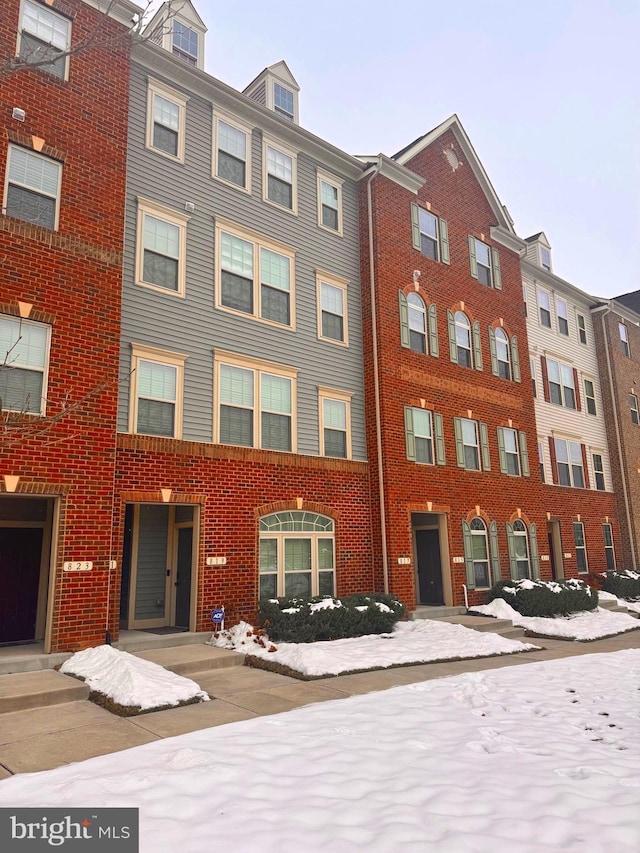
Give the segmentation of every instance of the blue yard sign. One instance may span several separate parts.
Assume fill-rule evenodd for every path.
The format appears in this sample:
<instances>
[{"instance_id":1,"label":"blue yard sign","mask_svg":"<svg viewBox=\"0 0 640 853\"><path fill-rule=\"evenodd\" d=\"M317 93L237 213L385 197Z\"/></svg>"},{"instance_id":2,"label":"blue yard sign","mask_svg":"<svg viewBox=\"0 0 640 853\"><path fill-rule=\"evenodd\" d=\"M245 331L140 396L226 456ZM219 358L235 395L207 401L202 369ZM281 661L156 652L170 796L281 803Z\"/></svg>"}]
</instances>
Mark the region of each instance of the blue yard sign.
<instances>
[{"instance_id":1,"label":"blue yard sign","mask_svg":"<svg viewBox=\"0 0 640 853\"><path fill-rule=\"evenodd\" d=\"M215 623L223 623L225 614L224 607L215 609L211 612L211 621Z\"/></svg>"}]
</instances>

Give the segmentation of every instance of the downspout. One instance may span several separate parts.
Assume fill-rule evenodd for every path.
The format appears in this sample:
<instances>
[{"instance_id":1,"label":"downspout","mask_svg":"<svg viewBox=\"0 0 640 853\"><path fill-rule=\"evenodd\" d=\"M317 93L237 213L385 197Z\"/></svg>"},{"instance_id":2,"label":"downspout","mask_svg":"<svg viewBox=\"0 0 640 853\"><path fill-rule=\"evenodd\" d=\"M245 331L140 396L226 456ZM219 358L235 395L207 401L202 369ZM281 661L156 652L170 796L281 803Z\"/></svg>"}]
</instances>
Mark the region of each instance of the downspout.
<instances>
[{"instance_id":1,"label":"downspout","mask_svg":"<svg viewBox=\"0 0 640 853\"><path fill-rule=\"evenodd\" d=\"M385 594L389 594L389 571L387 551L386 520L384 477L383 470L379 375L378 360L377 314L375 288L374 254L373 239L373 223L371 182L380 169L381 162L379 157L377 164L367 182L367 199L370 281L371 321L372 331L373 364L375 412L376 443L378 467L378 487L379 495L383 574L384 590Z\"/></svg>"},{"instance_id":2,"label":"downspout","mask_svg":"<svg viewBox=\"0 0 640 853\"><path fill-rule=\"evenodd\" d=\"M627 479L622 450L622 446L619 421L613 380L610 350L610 343L605 322L605 316L611 313L611 307L607 307L601 314L601 319L603 338L605 344L605 348L609 385L609 389L611 397L620 469L623 485L623 492L626 518L629 535L629 540L633 566L633 570L637 572L637 562L635 538L632 531Z\"/></svg>"}]
</instances>

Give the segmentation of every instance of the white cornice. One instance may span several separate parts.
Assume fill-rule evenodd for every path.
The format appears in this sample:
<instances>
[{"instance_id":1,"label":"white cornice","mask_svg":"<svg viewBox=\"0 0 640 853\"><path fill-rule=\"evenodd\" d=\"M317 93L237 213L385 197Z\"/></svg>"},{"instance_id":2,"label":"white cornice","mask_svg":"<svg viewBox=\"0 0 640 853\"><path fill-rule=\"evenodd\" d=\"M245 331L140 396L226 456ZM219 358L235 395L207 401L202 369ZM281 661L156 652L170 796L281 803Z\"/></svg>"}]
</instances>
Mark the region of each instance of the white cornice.
<instances>
[{"instance_id":1,"label":"white cornice","mask_svg":"<svg viewBox=\"0 0 640 853\"><path fill-rule=\"evenodd\" d=\"M495 241L519 254L526 246L526 242L510 231L501 226L491 226L490 230L491 238Z\"/></svg>"},{"instance_id":2,"label":"white cornice","mask_svg":"<svg viewBox=\"0 0 640 853\"><path fill-rule=\"evenodd\" d=\"M415 194L425 183L425 179L383 154L379 154L365 171L360 177L368 176L373 173L377 173L385 177Z\"/></svg>"},{"instance_id":3,"label":"white cornice","mask_svg":"<svg viewBox=\"0 0 640 853\"><path fill-rule=\"evenodd\" d=\"M145 10L129 0L116 0L112 3L107 0L83 0L84 3L94 9L104 14L129 28L134 26L134 18L140 20L144 16Z\"/></svg>"}]
</instances>

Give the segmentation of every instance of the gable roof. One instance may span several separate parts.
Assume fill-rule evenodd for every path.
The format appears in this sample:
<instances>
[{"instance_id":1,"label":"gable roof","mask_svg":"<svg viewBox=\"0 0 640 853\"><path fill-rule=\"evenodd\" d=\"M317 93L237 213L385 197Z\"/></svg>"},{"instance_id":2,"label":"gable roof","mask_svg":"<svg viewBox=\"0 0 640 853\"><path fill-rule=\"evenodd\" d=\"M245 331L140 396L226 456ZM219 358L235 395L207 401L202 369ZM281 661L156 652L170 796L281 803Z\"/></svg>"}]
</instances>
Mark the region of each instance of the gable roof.
<instances>
[{"instance_id":1,"label":"gable roof","mask_svg":"<svg viewBox=\"0 0 640 853\"><path fill-rule=\"evenodd\" d=\"M297 91L300 91L300 87L291 72L285 60L281 60L263 69L243 90L245 93L252 89L259 80L268 74L278 78Z\"/></svg>"},{"instance_id":2,"label":"gable roof","mask_svg":"<svg viewBox=\"0 0 640 853\"><path fill-rule=\"evenodd\" d=\"M452 131L462 151L485 195L499 225L514 235L513 221L508 212L501 202L470 140L457 115L453 114L438 126L415 140L391 157L402 165L408 165L409 161L423 150L436 141L448 131Z\"/></svg>"},{"instance_id":3,"label":"gable roof","mask_svg":"<svg viewBox=\"0 0 640 853\"><path fill-rule=\"evenodd\" d=\"M544 232L539 232L535 234L528 237L524 238L526 243L540 242L550 250L551 246Z\"/></svg>"},{"instance_id":4,"label":"gable roof","mask_svg":"<svg viewBox=\"0 0 640 853\"><path fill-rule=\"evenodd\" d=\"M143 29L143 34L152 34L158 23L163 22L175 17L182 17L186 20L191 22L205 33L207 32L207 27L200 17L190 0L166 0L157 10L150 20L146 23Z\"/></svg>"}]
</instances>

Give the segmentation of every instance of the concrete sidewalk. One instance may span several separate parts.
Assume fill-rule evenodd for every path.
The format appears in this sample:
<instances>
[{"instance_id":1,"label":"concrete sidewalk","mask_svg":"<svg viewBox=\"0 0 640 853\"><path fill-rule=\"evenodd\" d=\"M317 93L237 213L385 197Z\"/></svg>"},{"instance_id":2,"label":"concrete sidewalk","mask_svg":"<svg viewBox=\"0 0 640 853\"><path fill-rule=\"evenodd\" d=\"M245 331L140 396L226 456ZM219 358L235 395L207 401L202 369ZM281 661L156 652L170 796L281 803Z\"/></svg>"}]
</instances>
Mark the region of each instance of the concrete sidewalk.
<instances>
[{"instance_id":1,"label":"concrete sidewalk","mask_svg":"<svg viewBox=\"0 0 640 853\"><path fill-rule=\"evenodd\" d=\"M521 665L570 656L640 648L640 631L633 631L607 639L586 643L556 640L529 640L541 647L540 651L505 656L409 666L305 682L279 674L242 666L196 672L189 674L213 699L209 702L146 714L133 718L119 718L86 700L77 700L45 707L36 707L0 715L0 779L19 773L39 771L200 729L287 711L307 704L387 689L393 687L467 672Z\"/></svg>"}]
</instances>

